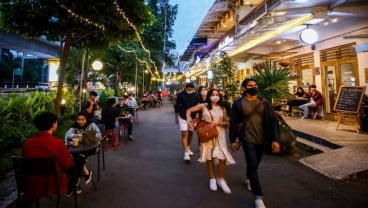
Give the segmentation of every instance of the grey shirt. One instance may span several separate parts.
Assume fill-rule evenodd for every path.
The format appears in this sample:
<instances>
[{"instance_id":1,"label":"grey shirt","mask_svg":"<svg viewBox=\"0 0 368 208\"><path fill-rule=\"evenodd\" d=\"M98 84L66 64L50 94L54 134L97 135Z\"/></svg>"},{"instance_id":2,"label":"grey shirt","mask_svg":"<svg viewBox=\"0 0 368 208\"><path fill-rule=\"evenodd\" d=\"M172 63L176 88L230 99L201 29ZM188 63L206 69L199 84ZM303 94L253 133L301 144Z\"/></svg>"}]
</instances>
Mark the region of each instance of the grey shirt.
<instances>
[{"instance_id":1,"label":"grey shirt","mask_svg":"<svg viewBox=\"0 0 368 208\"><path fill-rule=\"evenodd\" d=\"M263 134L263 125L262 125L264 110L264 106L262 105L258 105L258 103L263 102L258 99L254 100L246 100L244 97L242 100L242 105L243 113L245 118L244 139L248 142L257 144L261 144L264 142L263 139L264 135ZM257 107L258 108L254 113L250 113ZM250 117L249 118L249 114L251 114Z\"/></svg>"}]
</instances>

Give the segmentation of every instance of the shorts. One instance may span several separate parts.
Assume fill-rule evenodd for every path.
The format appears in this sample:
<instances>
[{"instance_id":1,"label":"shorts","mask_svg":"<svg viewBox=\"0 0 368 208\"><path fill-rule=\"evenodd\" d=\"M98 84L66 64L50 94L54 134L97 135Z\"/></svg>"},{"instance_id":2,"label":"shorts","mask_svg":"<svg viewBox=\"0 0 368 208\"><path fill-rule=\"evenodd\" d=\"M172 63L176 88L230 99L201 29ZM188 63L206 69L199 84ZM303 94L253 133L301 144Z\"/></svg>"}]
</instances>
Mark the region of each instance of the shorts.
<instances>
[{"instance_id":1,"label":"shorts","mask_svg":"<svg viewBox=\"0 0 368 208\"><path fill-rule=\"evenodd\" d=\"M189 128L187 121L183 119L179 116L179 125L180 131L186 131L190 130L188 131L193 131L193 129Z\"/></svg>"}]
</instances>

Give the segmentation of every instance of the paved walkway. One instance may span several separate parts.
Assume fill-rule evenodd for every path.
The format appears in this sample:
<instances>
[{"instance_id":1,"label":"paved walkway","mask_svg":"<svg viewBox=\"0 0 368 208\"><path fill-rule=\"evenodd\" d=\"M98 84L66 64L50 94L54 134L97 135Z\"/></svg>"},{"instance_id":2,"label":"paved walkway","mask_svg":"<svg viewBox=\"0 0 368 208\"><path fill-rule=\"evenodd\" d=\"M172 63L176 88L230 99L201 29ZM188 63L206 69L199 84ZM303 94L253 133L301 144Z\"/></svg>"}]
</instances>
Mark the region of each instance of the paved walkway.
<instances>
[{"instance_id":1,"label":"paved walkway","mask_svg":"<svg viewBox=\"0 0 368 208\"><path fill-rule=\"evenodd\" d=\"M242 150L233 154L237 164L228 167L226 179L233 193L227 196L221 191L211 192L208 187L208 177L205 165L197 163L194 155L191 164L184 164L178 127L174 123L173 105L165 101L162 108L153 108L139 111L139 122L134 129L134 134L136 138L135 142L127 141L122 144L117 152L109 148L106 153L106 170L102 172L101 179L97 184L97 192L89 185L83 186L84 193L78 197L79 207L86 208L102 207L107 208L121 208L125 207L136 208L198 208L222 208L226 207L237 208L254 208L253 195L245 189L241 182L245 174L245 163ZM368 203L368 176L352 180L338 181L332 180L324 176L300 163L299 159L309 156L305 152L297 150L293 154L280 156L265 155L259 169L259 173L265 196L265 202L268 208L328 208L344 207L364 208ZM61 204L63 208L72 207L72 198L62 197ZM87 165L96 171L95 158L90 158ZM42 201L42 207L55 207L47 199ZM197 151L197 144L194 140L192 150Z\"/></svg>"},{"instance_id":2,"label":"paved walkway","mask_svg":"<svg viewBox=\"0 0 368 208\"><path fill-rule=\"evenodd\" d=\"M354 125L340 124L339 130L336 130L336 126L337 122L325 120L316 120L306 119L308 120L292 117L284 117L289 125L295 130L305 134L314 136L323 140L320 142L328 142L342 147L337 149L328 149L323 153L299 159L301 163L313 169L330 178L338 180L343 180L352 177L356 177L357 174L368 171L368 134L364 133L356 133Z\"/></svg>"}]
</instances>

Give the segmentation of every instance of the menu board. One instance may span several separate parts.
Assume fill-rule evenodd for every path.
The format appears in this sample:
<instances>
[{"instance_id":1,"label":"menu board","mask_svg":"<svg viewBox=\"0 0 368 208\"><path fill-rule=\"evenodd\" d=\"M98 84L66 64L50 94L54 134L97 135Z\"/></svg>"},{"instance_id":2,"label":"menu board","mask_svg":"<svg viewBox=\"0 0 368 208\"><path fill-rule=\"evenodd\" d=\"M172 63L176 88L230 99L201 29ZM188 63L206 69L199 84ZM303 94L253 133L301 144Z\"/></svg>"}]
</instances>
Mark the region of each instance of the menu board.
<instances>
[{"instance_id":1,"label":"menu board","mask_svg":"<svg viewBox=\"0 0 368 208\"><path fill-rule=\"evenodd\" d=\"M355 113L359 113L360 108L365 91L365 86L350 87L342 86L341 86L338 93L337 99L334 106L334 110L337 111Z\"/></svg>"}]
</instances>

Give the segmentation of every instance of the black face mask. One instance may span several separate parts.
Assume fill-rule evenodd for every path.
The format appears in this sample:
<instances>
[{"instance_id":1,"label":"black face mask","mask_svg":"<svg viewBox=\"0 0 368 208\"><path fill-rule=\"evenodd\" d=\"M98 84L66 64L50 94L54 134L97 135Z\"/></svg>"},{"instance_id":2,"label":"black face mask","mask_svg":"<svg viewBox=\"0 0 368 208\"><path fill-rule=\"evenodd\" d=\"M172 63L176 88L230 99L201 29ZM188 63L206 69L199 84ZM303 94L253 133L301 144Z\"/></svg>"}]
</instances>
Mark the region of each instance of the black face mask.
<instances>
[{"instance_id":1,"label":"black face mask","mask_svg":"<svg viewBox=\"0 0 368 208\"><path fill-rule=\"evenodd\" d=\"M258 93L258 88L257 87L253 87L251 88L246 88L246 93L247 93L252 96L259 94Z\"/></svg>"}]
</instances>

